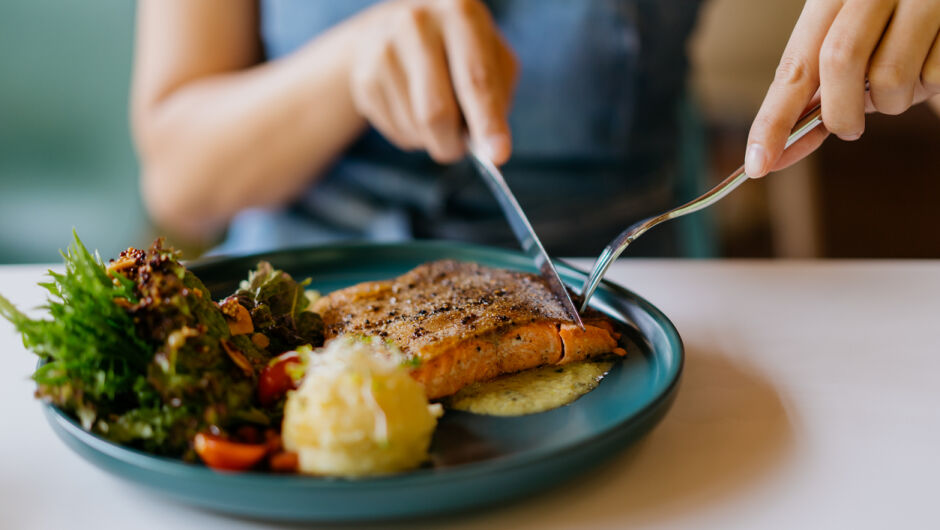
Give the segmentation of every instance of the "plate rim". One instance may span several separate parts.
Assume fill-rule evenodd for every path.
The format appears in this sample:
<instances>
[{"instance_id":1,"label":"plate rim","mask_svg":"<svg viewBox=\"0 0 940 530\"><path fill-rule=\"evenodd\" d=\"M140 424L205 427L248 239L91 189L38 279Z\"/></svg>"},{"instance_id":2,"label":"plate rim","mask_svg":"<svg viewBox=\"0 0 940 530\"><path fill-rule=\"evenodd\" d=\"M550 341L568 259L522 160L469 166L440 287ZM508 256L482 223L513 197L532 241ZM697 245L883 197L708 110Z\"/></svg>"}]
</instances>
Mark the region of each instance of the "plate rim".
<instances>
[{"instance_id":1,"label":"plate rim","mask_svg":"<svg viewBox=\"0 0 940 530\"><path fill-rule=\"evenodd\" d=\"M341 489L386 488L390 486L430 485L436 482L467 479L515 468L532 466L561 452L579 451L623 434L645 417L659 409L663 402L673 399L684 371L686 354L682 338L672 321L659 309L643 297L625 287L605 279L599 288L633 301L665 330L675 359L667 384L641 408L607 428L578 441L557 447L545 447L444 468L423 468L401 473L361 478L326 477L253 471L243 472L228 472L213 470L203 465L151 453L116 443L84 429L62 409L50 403L43 403L44 414L49 422L54 422L77 441L93 450L134 468L142 468L168 476L230 483L245 481L257 486L301 487L307 489ZM184 262L188 269L197 269L221 265L234 260L273 260L280 256L316 251L420 248L424 250L457 250L502 258L527 259L523 253L510 249L460 242L435 240L396 242L339 241L320 245L304 245L268 251L211 256ZM586 273L563 260L553 259L562 277L586 277Z\"/></svg>"}]
</instances>

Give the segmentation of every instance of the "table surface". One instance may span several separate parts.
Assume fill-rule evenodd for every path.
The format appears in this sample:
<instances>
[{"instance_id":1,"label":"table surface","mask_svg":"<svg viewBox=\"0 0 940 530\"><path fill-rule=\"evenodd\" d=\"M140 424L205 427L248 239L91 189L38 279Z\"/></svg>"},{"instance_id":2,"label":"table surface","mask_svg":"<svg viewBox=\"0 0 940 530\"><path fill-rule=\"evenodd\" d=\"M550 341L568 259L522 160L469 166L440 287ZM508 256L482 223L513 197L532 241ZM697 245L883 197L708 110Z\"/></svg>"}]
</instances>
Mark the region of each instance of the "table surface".
<instances>
[{"instance_id":1,"label":"table surface","mask_svg":"<svg viewBox=\"0 0 940 530\"><path fill-rule=\"evenodd\" d=\"M688 351L681 389L671 411L651 433L595 472L518 503L461 516L400 524L401 528L622 528L628 526L648 528L938 528L937 479L940 475L940 339L940 262L864 261L805 262L623 260L614 265L608 277L638 292L663 310L676 323ZM230 518L155 497L105 474L71 453L46 424L28 378L35 364L8 323L0 320L0 343L6 365L0 373L0 391L6 423L0 434L0 523L3 528L271 528L271 524ZM22 307L36 307L44 298L37 286L45 266L4 266L0 268L0 292Z\"/></svg>"}]
</instances>

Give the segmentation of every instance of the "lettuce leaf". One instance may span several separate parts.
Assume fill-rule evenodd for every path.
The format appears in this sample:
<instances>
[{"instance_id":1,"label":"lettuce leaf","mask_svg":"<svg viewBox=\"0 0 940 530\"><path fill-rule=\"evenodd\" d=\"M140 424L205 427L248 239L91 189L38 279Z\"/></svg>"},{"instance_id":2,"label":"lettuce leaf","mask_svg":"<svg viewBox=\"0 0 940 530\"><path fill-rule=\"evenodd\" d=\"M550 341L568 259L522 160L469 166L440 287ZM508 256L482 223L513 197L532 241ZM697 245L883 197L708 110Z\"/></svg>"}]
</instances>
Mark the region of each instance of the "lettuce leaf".
<instances>
[{"instance_id":1,"label":"lettuce leaf","mask_svg":"<svg viewBox=\"0 0 940 530\"><path fill-rule=\"evenodd\" d=\"M284 352L306 344L317 346L322 345L324 338L324 325L319 315L307 310L310 302L305 293L305 287L310 283L309 279L297 283L287 272L274 269L270 263L261 261L255 271L250 272L248 279L242 282L239 289L235 294L237 301L249 310L256 331L265 334L270 341L269 351Z\"/></svg>"}]
</instances>

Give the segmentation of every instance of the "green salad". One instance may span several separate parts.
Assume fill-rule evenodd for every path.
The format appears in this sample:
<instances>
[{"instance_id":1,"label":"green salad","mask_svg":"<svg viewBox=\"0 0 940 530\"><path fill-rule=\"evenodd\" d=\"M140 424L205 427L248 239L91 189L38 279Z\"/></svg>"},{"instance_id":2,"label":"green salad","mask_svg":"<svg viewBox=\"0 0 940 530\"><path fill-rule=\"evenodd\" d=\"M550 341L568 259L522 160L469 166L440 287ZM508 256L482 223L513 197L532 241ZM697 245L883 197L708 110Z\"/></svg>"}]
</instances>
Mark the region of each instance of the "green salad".
<instances>
[{"instance_id":1,"label":"green salad","mask_svg":"<svg viewBox=\"0 0 940 530\"><path fill-rule=\"evenodd\" d=\"M25 346L43 361L32 377L37 383L36 395L74 416L83 428L115 442L159 454L194 460L198 456L212 466L236 469L258 465L258 458L247 466L244 459L257 454L275 461L285 392L293 385L284 363L303 363L303 353L323 344L323 323L317 314L309 311L305 285L262 261L232 295L216 302L201 281L180 262L180 254L158 240L147 250L129 248L107 263L88 251L76 235L65 256L65 272L49 272L50 281L41 284L49 293L46 307L50 318L31 319L0 295L0 315L10 321L22 335Z\"/></svg>"}]
</instances>

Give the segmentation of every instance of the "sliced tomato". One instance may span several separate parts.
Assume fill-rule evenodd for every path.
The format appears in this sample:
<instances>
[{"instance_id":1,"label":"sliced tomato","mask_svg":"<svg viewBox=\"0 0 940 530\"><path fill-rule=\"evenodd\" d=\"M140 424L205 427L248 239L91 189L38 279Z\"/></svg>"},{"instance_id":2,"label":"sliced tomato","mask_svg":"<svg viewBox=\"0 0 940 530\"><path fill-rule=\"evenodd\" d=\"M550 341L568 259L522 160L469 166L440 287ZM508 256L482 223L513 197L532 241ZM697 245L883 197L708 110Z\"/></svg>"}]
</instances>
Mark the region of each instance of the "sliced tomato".
<instances>
[{"instance_id":1,"label":"sliced tomato","mask_svg":"<svg viewBox=\"0 0 940 530\"><path fill-rule=\"evenodd\" d=\"M259 444L238 443L209 433L197 433L194 439L194 447L196 452L207 466L214 469L240 471L250 469L259 463L268 454L268 445L263 443Z\"/></svg>"},{"instance_id":2,"label":"sliced tomato","mask_svg":"<svg viewBox=\"0 0 940 530\"><path fill-rule=\"evenodd\" d=\"M272 359L262 372L258 381L257 393L260 403L264 406L272 405L282 398L288 391L297 388L297 383L288 372L288 366L301 363L301 357L297 352L291 351Z\"/></svg>"}]
</instances>

